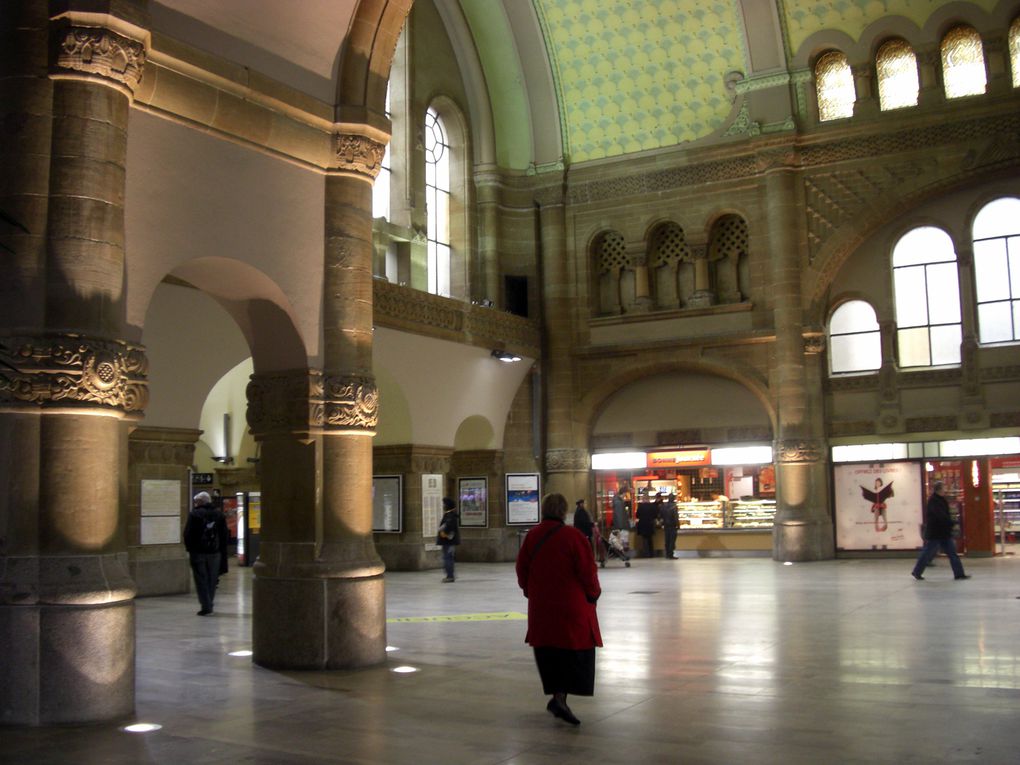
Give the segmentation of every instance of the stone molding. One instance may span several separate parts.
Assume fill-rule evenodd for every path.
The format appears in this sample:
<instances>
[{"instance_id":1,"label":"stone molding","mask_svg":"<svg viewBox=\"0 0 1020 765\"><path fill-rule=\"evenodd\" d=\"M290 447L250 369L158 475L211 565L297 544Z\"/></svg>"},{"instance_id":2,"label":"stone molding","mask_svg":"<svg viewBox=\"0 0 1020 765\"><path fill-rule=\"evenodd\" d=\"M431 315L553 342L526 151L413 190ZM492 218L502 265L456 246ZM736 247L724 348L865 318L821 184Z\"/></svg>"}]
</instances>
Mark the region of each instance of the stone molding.
<instances>
[{"instance_id":1,"label":"stone molding","mask_svg":"<svg viewBox=\"0 0 1020 765\"><path fill-rule=\"evenodd\" d=\"M786 464L819 463L824 461L826 449L824 444L821 440L797 439L776 441L776 462Z\"/></svg>"},{"instance_id":2,"label":"stone molding","mask_svg":"<svg viewBox=\"0 0 1020 765\"><path fill-rule=\"evenodd\" d=\"M378 387L369 375L326 375L317 370L309 371L295 371L253 376L247 387L247 421L254 435L263 436L272 433L292 433L316 429L328 432L352 432L373 435L378 423Z\"/></svg>"},{"instance_id":3,"label":"stone molding","mask_svg":"<svg viewBox=\"0 0 1020 765\"><path fill-rule=\"evenodd\" d=\"M0 337L0 405L71 406L99 406L126 413L141 412L148 402L148 385L146 379L148 364L143 348L118 341L104 340L68 334L37 337Z\"/></svg>"},{"instance_id":4,"label":"stone molding","mask_svg":"<svg viewBox=\"0 0 1020 765\"><path fill-rule=\"evenodd\" d=\"M66 20L61 20L51 27L51 75L57 77L73 73L77 76L83 75L125 88L132 95L141 81L147 56L145 43L101 27L78 26Z\"/></svg>"},{"instance_id":5,"label":"stone molding","mask_svg":"<svg viewBox=\"0 0 1020 765\"><path fill-rule=\"evenodd\" d=\"M588 451L584 449L548 449L545 455L545 469L551 473L574 472L586 472L590 466L590 460Z\"/></svg>"},{"instance_id":6,"label":"stone molding","mask_svg":"<svg viewBox=\"0 0 1020 765\"><path fill-rule=\"evenodd\" d=\"M360 134L344 133L336 133L335 138L335 169L373 180L377 177L381 169L381 164L385 150L385 144Z\"/></svg>"}]
</instances>

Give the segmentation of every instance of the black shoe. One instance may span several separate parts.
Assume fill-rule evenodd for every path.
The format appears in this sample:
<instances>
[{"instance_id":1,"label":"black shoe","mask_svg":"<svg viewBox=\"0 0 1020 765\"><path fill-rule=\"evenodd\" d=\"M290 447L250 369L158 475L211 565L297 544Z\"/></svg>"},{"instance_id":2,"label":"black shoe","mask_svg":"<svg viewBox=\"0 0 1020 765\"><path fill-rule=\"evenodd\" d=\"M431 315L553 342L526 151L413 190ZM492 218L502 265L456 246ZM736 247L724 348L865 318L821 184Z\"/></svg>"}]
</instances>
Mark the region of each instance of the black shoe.
<instances>
[{"instance_id":1,"label":"black shoe","mask_svg":"<svg viewBox=\"0 0 1020 765\"><path fill-rule=\"evenodd\" d=\"M922 581L924 580L924 578L921 574L913 573L911 575L915 580Z\"/></svg>"},{"instance_id":2,"label":"black shoe","mask_svg":"<svg viewBox=\"0 0 1020 765\"><path fill-rule=\"evenodd\" d=\"M198 617L199 616L206 616L211 614L214 612L210 609L203 609L197 612Z\"/></svg>"},{"instance_id":3,"label":"black shoe","mask_svg":"<svg viewBox=\"0 0 1020 765\"><path fill-rule=\"evenodd\" d=\"M962 575L953 577L957 580L969 579L972 577L969 575L964 574Z\"/></svg>"},{"instance_id":4,"label":"black shoe","mask_svg":"<svg viewBox=\"0 0 1020 765\"><path fill-rule=\"evenodd\" d=\"M547 705L547 710L555 716L574 726L580 725L580 720L576 717L565 703L560 702L553 698Z\"/></svg>"}]
</instances>

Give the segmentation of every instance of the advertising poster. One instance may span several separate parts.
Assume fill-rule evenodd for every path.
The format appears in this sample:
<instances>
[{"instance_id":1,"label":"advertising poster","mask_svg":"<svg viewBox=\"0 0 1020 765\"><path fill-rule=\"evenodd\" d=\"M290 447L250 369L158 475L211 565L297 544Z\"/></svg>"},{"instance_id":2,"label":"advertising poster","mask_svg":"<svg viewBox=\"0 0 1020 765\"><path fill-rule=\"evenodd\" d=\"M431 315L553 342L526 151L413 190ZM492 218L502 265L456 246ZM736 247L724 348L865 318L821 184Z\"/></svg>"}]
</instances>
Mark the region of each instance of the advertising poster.
<instances>
[{"instance_id":1,"label":"advertising poster","mask_svg":"<svg viewBox=\"0 0 1020 765\"><path fill-rule=\"evenodd\" d=\"M484 477L458 478L458 501L462 527L487 527L487 479Z\"/></svg>"},{"instance_id":2,"label":"advertising poster","mask_svg":"<svg viewBox=\"0 0 1020 765\"><path fill-rule=\"evenodd\" d=\"M181 542L181 511L182 507L181 482L177 480L160 480L142 479L140 489L141 515L140 543L144 545L157 544L175 544Z\"/></svg>"},{"instance_id":3,"label":"advertising poster","mask_svg":"<svg viewBox=\"0 0 1020 765\"><path fill-rule=\"evenodd\" d=\"M398 475L373 476L372 488L373 532L382 533L400 533L402 521L402 476Z\"/></svg>"},{"instance_id":4,"label":"advertising poster","mask_svg":"<svg viewBox=\"0 0 1020 765\"><path fill-rule=\"evenodd\" d=\"M506 474L506 493L507 525L534 525L540 522L540 476L536 473Z\"/></svg>"},{"instance_id":5,"label":"advertising poster","mask_svg":"<svg viewBox=\"0 0 1020 765\"><path fill-rule=\"evenodd\" d=\"M921 546L920 526L923 518L923 502L921 480L921 465L910 462L881 463L836 465L834 471L834 482L837 548L844 550L912 550Z\"/></svg>"},{"instance_id":6,"label":"advertising poster","mask_svg":"<svg viewBox=\"0 0 1020 765\"><path fill-rule=\"evenodd\" d=\"M435 543L439 522L443 514L442 505L444 478L443 474L422 474L422 528L426 549L439 549Z\"/></svg>"}]
</instances>

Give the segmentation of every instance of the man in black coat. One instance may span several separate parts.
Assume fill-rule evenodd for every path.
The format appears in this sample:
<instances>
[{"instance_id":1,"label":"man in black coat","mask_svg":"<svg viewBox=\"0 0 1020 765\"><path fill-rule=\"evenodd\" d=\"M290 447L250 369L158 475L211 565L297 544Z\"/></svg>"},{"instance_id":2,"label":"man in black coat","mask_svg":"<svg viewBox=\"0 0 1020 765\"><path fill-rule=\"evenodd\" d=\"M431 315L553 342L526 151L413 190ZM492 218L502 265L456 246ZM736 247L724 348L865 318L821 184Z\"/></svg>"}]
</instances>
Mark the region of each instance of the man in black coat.
<instances>
[{"instance_id":1,"label":"man in black coat","mask_svg":"<svg viewBox=\"0 0 1020 765\"><path fill-rule=\"evenodd\" d=\"M210 495L204 491L197 494L194 499L194 506L190 513L184 529L184 543L188 553L201 608L198 612L198 616L207 616L213 613L214 598L218 582L219 575L227 573L227 563L229 534L224 513L221 509L213 505Z\"/></svg>"},{"instance_id":2,"label":"man in black coat","mask_svg":"<svg viewBox=\"0 0 1020 765\"><path fill-rule=\"evenodd\" d=\"M969 575L965 574L962 563L956 552L954 539L952 534L954 522L951 516L948 503L943 494L944 486L942 481L936 481L933 486L933 493L927 503L924 514L924 544L911 575L917 580L923 580L923 571L940 549L948 556L955 580L969 579Z\"/></svg>"}]
</instances>

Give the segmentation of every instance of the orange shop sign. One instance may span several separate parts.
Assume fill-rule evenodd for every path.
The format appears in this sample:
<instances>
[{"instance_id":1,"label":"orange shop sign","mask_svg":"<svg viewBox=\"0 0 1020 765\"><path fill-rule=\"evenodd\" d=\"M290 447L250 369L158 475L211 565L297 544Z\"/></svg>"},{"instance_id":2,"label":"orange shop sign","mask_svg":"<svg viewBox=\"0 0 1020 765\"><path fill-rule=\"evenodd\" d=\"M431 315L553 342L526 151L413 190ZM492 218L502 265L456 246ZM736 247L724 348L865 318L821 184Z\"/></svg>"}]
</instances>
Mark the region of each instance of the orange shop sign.
<instances>
[{"instance_id":1,"label":"orange shop sign","mask_svg":"<svg viewBox=\"0 0 1020 765\"><path fill-rule=\"evenodd\" d=\"M709 449L697 449L695 450L687 450L663 452L651 452L646 455L647 460L646 464L648 468L660 468L711 465L711 454Z\"/></svg>"}]
</instances>

